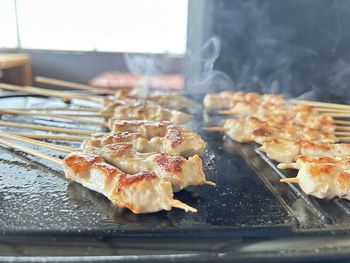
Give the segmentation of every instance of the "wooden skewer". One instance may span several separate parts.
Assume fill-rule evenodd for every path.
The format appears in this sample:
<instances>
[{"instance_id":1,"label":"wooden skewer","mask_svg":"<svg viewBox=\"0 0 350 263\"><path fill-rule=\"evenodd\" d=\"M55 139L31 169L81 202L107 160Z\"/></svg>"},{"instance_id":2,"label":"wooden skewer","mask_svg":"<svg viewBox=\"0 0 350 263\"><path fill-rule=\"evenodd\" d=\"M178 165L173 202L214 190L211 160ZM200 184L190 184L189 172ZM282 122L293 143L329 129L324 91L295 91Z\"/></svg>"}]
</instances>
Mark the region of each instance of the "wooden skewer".
<instances>
[{"instance_id":1,"label":"wooden skewer","mask_svg":"<svg viewBox=\"0 0 350 263\"><path fill-rule=\"evenodd\" d=\"M329 112L325 115L331 116L330 117L345 118L350 118L350 112L346 113L347 112Z\"/></svg>"},{"instance_id":2,"label":"wooden skewer","mask_svg":"<svg viewBox=\"0 0 350 263\"><path fill-rule=\"evenodd\" d=\"M235 115L239 114L239 112L230 110L221 110L223 111L218 111L219 114L224 115Z\"/></svg>"},{"instance_id":3,"label":"wooden skewer","mask_svg":"<svg viewBox=\"0 0 350 263\"><path fill-rule=\"evenodd\" d=\"M174 199L173 199L171 203L172 207L173 207L177 208L182 209L187 212L189 211L192 212L197 212L197 209L194 208L178 200Z\"/></svg>"},{"instance_id":4,"label":"wooden skewer","mask_svg":"<svg viewBox=\"0 0 350 263\"><path fill-rule=\"evenodd\" d=\"M21 145L15 143L9 142L0 138L0 144L16 149L17 149L24 152L50 161L63 166L64 164L63 160L40 152ZM197 209L194 208L178 200L174 199L171 202L172 207L182 209L187 212L189 211L192 212L197 212Z\"/></svg>"},{"instance_id":5,"label":"wooden skewer","mask_svg":"<svg viewBox=\"0 0 350 263\"><path fill-rule=\"evenodd\" d=\"M311 101L299 100L291 99L290 102L297 104L307 105L310 106L326 108L344 109L350 110L350 105L344 104L329 103L323 102Z\"/></svg>"},{"instance_id":6,"label":"wooden skewer","mask_svg":"<svg viewBox=\"0 0 350 263\"><path fill-rule=\"evenodd\" d=\"M350 141L350 137L337 137L337 141L340 142L349 142Z\"/></svg>"},{"instance_id":7,"label":"wooden skewer","mask_svg":"<svg viewBox=\"0 0 350 263\"><path fill-rule=\"evenodd\" d=\"M327 112L332 113L350 113L350 109L338 109L328 108L324 108L314 107L313 109L320 113L329 113Z\"/></svg>"},{"instance_id":8,"label":"wooden skewer","mask_svg":"<svg viewBox=\"0 0 350 263\"><path fill-rule=\"evenodd\" d=\"M63 114L45 113L38 113L30 112L15 110L0 109L0 114L6 114L21 115L38 116L51 117L72 120L79 123L87 124L105 127L109 127L107 122L105 122L90 120L83 119L77 118L80 116L78 115L67 115ZM94 117L94 115L84 115L81 117L85 117L89 116Z\"/></svg>"},{"instance_id":9,"label":"wooden skewer","mask_svg":"<svg viewBox=\"0 0 350 263\"><path fill-rule=\"evenodd\" d=\"M294 178L284 178L280 179L280 182L285 183L299 183L299 179L296 177L292 177Z\"/></svg>"},{"instance_id":10,"label":"wooden skewer","mask_svg":"<svg viewBox=\"0 0 350 263\"><path fill-rule=\"evenodd\" d=\"M335 124L339 124L350 125L350 121L338 120L333 120L334 125Z\"/></svg>"},{"instance_id":11,"label":"wooden skewer","mask_svg":"<svg viewBox=\"0 0 350 263\"><path fill-rule=\"evenodd\" d=\"M204 127L203 130L210 131L215 131L222 132L229 131L229 130L228 128L220 127Z\"/></svg>"},{"instance_id":12,"label":"wooden skewer","mask_svg":"<svg viewBox=\"0 0 350 263\"><path fill-rule=\"evenodd\" d=\"M17 149L24 152L50 161L60 165L63 165L63 161L61 159L45 154L35 150L29 148L15 143L9 142L5 140L0 138L0 144L16 149Z\"/></svg>"},{"instance_id":13,"label":"wooden skewer","mask_svg":"<svg viewBox=\"0 0 350 263\"><path fill-rule=\"evenodd\" d=\"M83 142L84 140L89 139L89 137L75 136L65 136L57 135L39 134L20 133L11 133L15 135L16 135L33 139L42 139L51 140L70 141Z\"/></svg>"},{"instance_id":14,"label":"wooden skewer","mask_svg":"<svg viewBox=\"0 0 350 263\"><path fill-rule=\"evenodd\" d=\"M59 107L55 107L39 108L35 108L27 107L25 108L8 108L6 109L13 110L21 110L40 111L49 111L68 112L74 112L76 115L76 112L84 112L99 113L100 111L99 109L95 108L75 108Z\"/></svg>"},{"instance_id":15,"label":"wooden skewer","mask_svg":"<svg viewBox=\"0 0 350 263\"><path fill-rule=\"evenodd\" d=\"M58 86L75 89L87 90L95 92L103 93L108 94L115 94L115 91L111 90L112 89L100 88L88 85L72 82L66 81L50 78L38 76L34 78L36 82L48 84Z\"/></svg>"},{"instance_id":16,"label":"wooden skewer","mask_svg":"<svg viewBox=\"0 0 350 263\"><path fill-rule=\"evenodd\" d=\"M15 91L23 92L31 94L39 95L43 96L56 97L61 98L67 100L74 99L79 99L91 101L99 104L104 103L104 99L102 97L76 93L61 91L59 91L44 89L34 87L24 86L19 86L8 84L0 83L0 89Z\"/></svg>"},{"instance_id":17,"label":"wooden skewer","mask_svg":"<svg viewBox=\"0 0 350 263\"><path fill-rule=\"evenodd\" d=\"M277 166L277 168L282 169L295 169L298 167L294 166L297 164L293 163L279 163Z\"/></svg>"},{"instance_id":18,"label":"wooden skewer","mask_svg":"<svg viewBox=\"0 0 350 263\"><path fill-rule=\"evenodd\" d=\"M350 131L350 127L348 126L335 126L335 129L338 131Z\"/></svg>"},{"instance_id":19,"label":"wooden skewer","mask_svg":"<svg viewBox=\"0 0 350 263\"><path fill-rule=\"evenodd\" d=\"M350 132L343 132L339 131L341 132L333 132L334 135L339 136L350 136Z\"/></svg>"},{"instance_id":20,"label":"wooden skewer","mask_svg":"<svg viewBox=\"0 0 350 263\"><path fill-rule=\"evenodd\" d=\"M44 147L50 149L59 151L63 152L68 153L79 150L77 149L58 145L44 142L16 135L8 133L2 132L0 132L0 137L4 137L5 138L19 141L32 144L33 145Z\"/></svg>"},{"instance_id":21,"label":"wooden skewer","mask_svg":"<svg viewBox=\"0 0 350 263\"><path fill-rule=\"evenodd\" d=\"M82 135L90 135L94 133L96 133L96 131L82 130L65 128L49 126L38 125L34 124L16 123L14 122L0 121L0 126L11 127L16 128L20 128L38 130L47 131L59 133L75 134Z\"/></svg>"}]
</instances>

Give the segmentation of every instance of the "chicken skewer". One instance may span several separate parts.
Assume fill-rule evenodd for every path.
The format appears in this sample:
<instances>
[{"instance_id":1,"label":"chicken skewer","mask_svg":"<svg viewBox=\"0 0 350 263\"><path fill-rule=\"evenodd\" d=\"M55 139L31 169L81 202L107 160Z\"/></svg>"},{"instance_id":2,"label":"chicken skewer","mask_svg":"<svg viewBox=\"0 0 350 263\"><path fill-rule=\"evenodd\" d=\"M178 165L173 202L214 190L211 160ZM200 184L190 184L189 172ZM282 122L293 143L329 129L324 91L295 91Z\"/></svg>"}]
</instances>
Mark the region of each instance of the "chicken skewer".
<instances>
[{"instance_id":1,"label":"chicken skewer","mask_svg":"<svg viewBox=\"0 0 350 263\"><path fill-rule=\"evenodd\" d=\"M117 207L130 209L133 213L150 213L165 210L169 210L173 207L184 209L186 211L196 212L197 210L178 200L173 199L173 192L170 182L163 181L152 172L143 172L133 175L125 174L115 167L104 162L103 158L97 155L78 152L73 152L68 155L62 160L58 158L41 153L30 148L0 139L0 143L7 146L48 160L63 166L65 176L68 180L72 180L88 188L104 195Z\"/></svg>"},{"instance_id":2,"label":"chicken skewer","mask_svg":"<svg viewBox=\"0 0 350 263\"><path fill-rule=\"evenodd\" d=\"M335 144L320 142L304 140L290 141L291 140L274 139L276 140L267 141L263 143L259 150L266 153L267 156L271 159L281 163L289 163L293 161L297 155L316 156L314 157L321 156L329 157L340 156L350 156L350 144L344 144L346 143L339 144Z\"/></svg>"},{"instance_id":3,"label":"chicken skewer","mask_svg":"<svg viewBox=\"0 0 350 263\"><path fill-rule=\"evenodd\" d=\"M133 99L129 99L125 101L118 100L112 103L107 103L104 109L100 112L102 117L110 117L114 116L120 119L126 119L141 120L145 119L158 121L165 120L174 122L175 124L179 124L184 123L188 121L192 118L192 115L179 111L173 110L165 109L160 106L156 104L149 103L140 101L138 102ZM67 95L67 92L55 91L49 91L44 89L29 87L23 87L6 84L0 84L0 88L7 90L21 91L41 95L46 95L56 97L60 97L66 99L71 99L70 95ZM73 96L80 99L85 99L89 98L89 100L99 103L104 103L105 100L101 97L96 96L92 97L86 96L86 94L78 94Z\"/></svg>"},{"instance_id":4,"label":"chicken skewer","mask_svg":"<svg viewBox=\"0 0 350 263\"><path fill-rule=\"evenodd\" d=\"M261 120L266 121L273 122L277 124L283 124L287 122L305 126L309 128L316 129L324 130L332 132L337 128L342 128L341 126L336 128L333 118L328 115L324 114L320 114L316 111L311 109L312 108L308 106L298 105L297 106L284 104L273 104L269 103L256 105L256 107L251 107L251 105L244 102L240 102L242 103L237 104L238 110L223 111L219 112L226 115L234 115L238 117L256 117Z\"/></svg>"},{"instance_id":5,"label":"chicken skewer","mask_svg":"<svg viewBox=\"0 0 350 263\"><path fill-rule=\"evenodd\" d=\"M135 148L142 152L155 151L171 155L179 155L187 157L196 154L201 155L205 149L207 143L198 134L191 132L185 128L180 126L172 125L166 122L129 121L116 121L112 128L113 132L109 134L97 134L91 137L91 141L93 145L110 142L128 142L132 141ZM0 126L38 130L71 134L90 135L96 133L96 131L75 129L29 124L17 123L4 121L0 121ZM33 138L42 138L42 136L36 135L28 135ZM125 132L132 133L139 133L137 134L125 134ZM81 138L75 138L77 141L81 141ZM51 139L60 139L60 137ZM49 135L49 140L52 135Z\"/></svg>"},{"instance_id":6,"label":"chicken skewer","mask_svg":"<svg viewBox=\"0 0 350 263\"><path fill-rule=\"evenodd\" d=\"M206 180L202 165L202 161L200 157L196 155L187 159L180 156L172 156L156 153L141 153L132 148L132 143L122 142L109 144L99 147L88 146L84 145L79 149L47 143L7 133L3 132L0 132L0 137L19 141L67 153L79 151L100 156L108 163L129 174L136 174L145 171L151 171L164 180L172 182L173 191L179 191L188 186L196 186L206 184L211 185L215 185L214 183Z\"/></svg>"},{"instance_id":7,"label":"chicken skewer","mask_svg":"<svg viewBox=\"0 0 350 263\"><path fill-rule=\"evenodd\" d=\"M114 95L118 98L125 97L125 92L128 96L132 95L132 89L128 88L129 89L118 89L116 92L110 89L106 89L98 87L91 86L78 83L65 81L61 80L38 76L35 78L37 82L42 83L65 87L67 88L87 90L95 92L104 93ZM174 109L180 109L187 108L191 107L191 101L185 97L180 95L170 94L158 94L156 95L151 95L144 98L157 104L164 107ZM128 97L131 98L133 97Z\"/></svg>"},{"instance_id":8,"label":"chicken skewer","mask_svg":"<svg viewBox=\"0 0 350 263\"><path fill-rule=\"evenodd\" d=\"M235 141L240 142L252 142L254 141L260 144L262 144L267 141L271 141L275 139L296 140L312 140L324 142L329 142L334 143L339 139L334 135L340 135L337 132L331 133L326 132L298 126L299 125L272 125L267 122L262 121L257 118L253 117L248 118L234 119L229 119L225 120L224 127L215 127L205 128L205 130L214 131L220 131L225 132L226 135ZM346 134L340 133L344 135Z\"/></svg>"},{"instance_id":9,"label":"chicken skewer","mask_svg":"<svg viewBox=\"0 0 350 263\"><path fill-rule=\"evenodd\" d=\"M336 165L341 168L344 169L350 169L350 156L338 156L330 157L322 156L318 157L302 155L299 155L295 157L295 162L285 163L281 163L276 166L280 169L294 169L299 170L304 165L310 163L324 165Z\"/></svg>"},{"instance_id":10,"label":"chicken skewer","mask_svg":"<svg viewBox=\"0 0 350 263\"><path fill-rule=\"evenodd\" d=\"M280 179L281 182L290 183L298 183L301 188L306 194L316 196L314 197L325 199L331 199L337 197L344 198L350 201L350 169L343 169L343 167L333 163L321 164L312 162L308 162L302 165L301 165L296 177L292 178L288 178Z\"/></svg>"}]
</instances>

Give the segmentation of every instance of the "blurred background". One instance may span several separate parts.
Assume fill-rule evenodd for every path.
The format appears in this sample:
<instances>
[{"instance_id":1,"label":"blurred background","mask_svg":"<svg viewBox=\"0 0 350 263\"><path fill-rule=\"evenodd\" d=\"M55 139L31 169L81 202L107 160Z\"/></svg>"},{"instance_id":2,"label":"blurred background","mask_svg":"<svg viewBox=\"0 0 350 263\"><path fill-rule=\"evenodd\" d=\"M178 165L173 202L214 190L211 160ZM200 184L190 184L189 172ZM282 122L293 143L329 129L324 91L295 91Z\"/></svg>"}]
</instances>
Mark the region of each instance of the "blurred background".
<instances>
[{"instance_id":1,"label":"blurred background","mask_svg":"<svg viewBox=\"0 0 350 263\"><path fill-rule=\"evenodd\" d=\"M169 90L184 90L188 93L198 93L202 94L228 89L281 93L287 96L347 101L350 96L349 82L350 78L350 0L298 0L290 1L268 0L130 0L73 0L0 0L0 54L19 53L30 56L31 71L23 70L32 77L37 75L107 87L115 87L140 85ZM20 73L7 73L11 70L2 65L1 81L18 82Z\"/></svg>"}]
</instances>

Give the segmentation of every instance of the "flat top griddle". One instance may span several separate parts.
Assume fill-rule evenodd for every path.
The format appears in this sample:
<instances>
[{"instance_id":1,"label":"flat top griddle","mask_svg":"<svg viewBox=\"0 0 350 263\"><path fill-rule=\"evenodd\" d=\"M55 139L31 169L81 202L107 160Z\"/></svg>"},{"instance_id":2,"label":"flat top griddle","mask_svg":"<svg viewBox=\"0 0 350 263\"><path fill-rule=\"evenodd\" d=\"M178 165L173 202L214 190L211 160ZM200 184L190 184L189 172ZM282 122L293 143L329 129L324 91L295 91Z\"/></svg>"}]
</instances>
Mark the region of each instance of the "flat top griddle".
<instances>
[{"instance_id":1,"label":"flat top griddle","mask_svg":"<svg viewBox=\"0 0 350 263\"><path fill-rule=\"evenodd\" d=\"M84 257L91 260L94 255L96 260L106 259L147 260L156 261L149 255L158 255L161 260L171 259L170 255L178 255L181 260L199 259L227 260L233 257L244 261L259 254L268 258L272 261L294 255L296 251L289 253L291 239L308 240L306 244L323 244L318 238L327 239L330 234L346 243L350 228L349 203L345 201L322 201L304 196L298 188L294 189L277 181L283 174L278 174L274 164L265 158L257 149L255 144L237 144L220 134L203 131L201 127L215 125L221 120L211 114L203 113L202 107L198 106L191 110L195 117L187 126L200 134L209 143L203 158L204 168L207 178L216 182L216 187L205 186L189 188L175 194L176 198L198 209L198 213L189 213L176 209L172 211L141 215L136 215L127 210L113 207L109 201L101 195L65 179L61 167L32 156L0 146L0 259L8 259L14 256L75 256ZM59 100L27 96L1 97L0 102L1 107L62 106L63 102ZM57 119L55 120L43 117L14 116L4 115L2 120L85 129L100 129ZM277 239L279 245L285 244L285 251L280 255L274 250L253 248L243 251L256 242L273 242ZM300 256L309 259L310 251L301 245ZM331 250L318 251L326 256L333 256L334 246ZM48 150L38 150L60 157L64 155ZM338 251L337 256L347 256L350 250ZM124 258L131 255L138 255L137 258ZM16 129L8 128L4 130L19 131ZM66 143L78 147L77 143ZM21 132L39 132L21 130Z\"/></svg>"}]
</instances>

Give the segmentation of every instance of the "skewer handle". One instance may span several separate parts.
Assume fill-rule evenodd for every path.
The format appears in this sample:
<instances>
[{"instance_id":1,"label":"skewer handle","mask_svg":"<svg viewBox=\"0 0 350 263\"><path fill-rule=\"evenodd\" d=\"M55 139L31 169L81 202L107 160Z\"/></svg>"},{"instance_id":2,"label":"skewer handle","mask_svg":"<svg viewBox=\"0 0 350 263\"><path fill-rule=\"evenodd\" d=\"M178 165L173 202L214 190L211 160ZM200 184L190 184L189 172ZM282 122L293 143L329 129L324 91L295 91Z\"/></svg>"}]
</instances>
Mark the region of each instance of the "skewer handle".
<instances>
[{"instance_id":1,"label":"skewer handle","mask_svg":"<svg viewBox=\"0 0 350 263\"><path fill-rule=\"evenodd\" d=\"M61 159L45 154L35 150L29 148L15 143L9 142L5 140L0 138L0 144L19 150L32 155L37 156L41 158L45 159L60 165L63 165L63 161Z\"/></svg>"},{"instance_id":2,"label":"skewer handle","mask_svg":"<svg viewBox=\"0 0 350 263\"><path fill-rule=\"evenodd\" d=\"M73 148L44 142L28 138L12 134L3 132L0 132L0 137L4 137L5 138L23 142L38 146L44 147L50 149L62 152L68 153L79 150L74 148Z\"/></svg>"},{"instance_id":3,"label":"skewer handle","mask_svg":"<svg viewBox=\"0 0 350 263\"><path fill-rule=\"evenodd\" d=\"M96 87L79 83L72 82L56 79L39 76L38 76L34 78L36 82L48 84L58 86L75 89L87 90L95 92L110 94L115 94L115 91L109 89L101 88Z\"/></svg>"},{"instance_id":4,"label":"skewer handle","mask_svg":"<svg viewBox=\"0 0 350 263\"><path fill-rule=\"evenodd\" d=\"M3 121L0 120L0 126L29 129L47 131L54 132L71 134L86 135L90 135L94 133L95 133L95 131L83 130L74 129L55 127L51 126L47 126L31 124L19 123Z\"/></svg>"},{"instance_id":5,"label":"skewer handle","mask_svg":"<svg viewBox=\"0 0 350 263\"><path fill-rule=\"evenodd\" d=\"M299 183L299 179L296 177L292 177L294 178L284 178L280 179L280 182L285 183Z\"/></svg>"},{"instance_id":6,"label":"skewer handle","mask_svg":"<svg viewBox=\"0 0 350 263\"><path fill-rule=\"evenodd\" d=\"M66 136L56 135L38 134L20 133L11 133L15 135L16 135L33 139L43 139L52 140L71 141L82 142L87 139L89 139L89 137L75 136Z\"/></svg>"}]
</instances>

